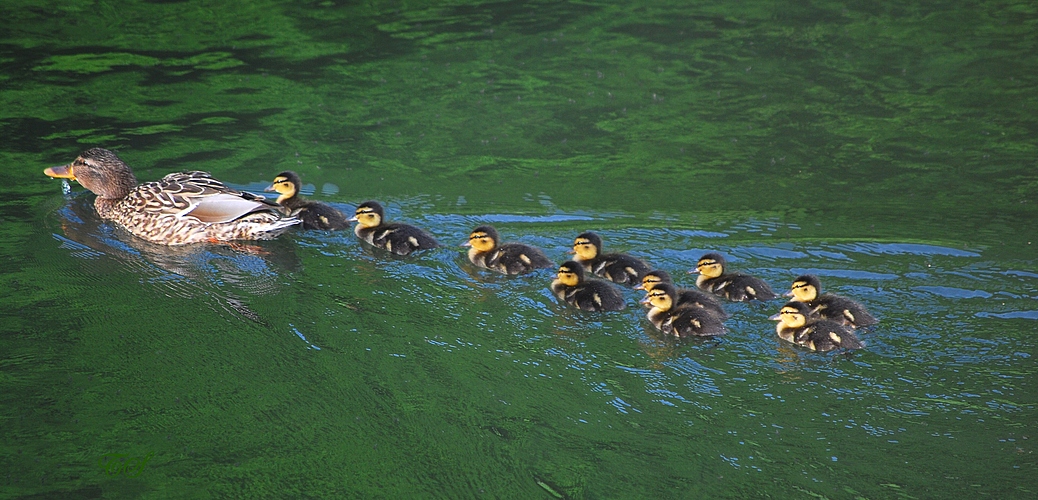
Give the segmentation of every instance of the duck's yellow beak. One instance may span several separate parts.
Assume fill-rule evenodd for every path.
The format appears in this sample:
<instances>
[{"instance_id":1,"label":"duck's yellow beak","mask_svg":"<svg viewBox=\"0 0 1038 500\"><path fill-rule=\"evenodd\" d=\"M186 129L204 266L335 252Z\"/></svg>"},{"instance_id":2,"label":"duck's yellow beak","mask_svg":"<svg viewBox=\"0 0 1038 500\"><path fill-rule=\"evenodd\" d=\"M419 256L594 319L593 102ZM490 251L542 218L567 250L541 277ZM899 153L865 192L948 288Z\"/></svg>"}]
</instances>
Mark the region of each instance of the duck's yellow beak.
<instances>
[{"instance_id":1,"label":"duck's yellow beak","mask_svg":"<svg viewBox=\"0 0 1038 500\"><path fill-rule=\"evenodd\" d=\"M64 165L62 166L56 166L48 168L44 170L44 174L50 177L55 178L63 178L75 180L76 178L74 174L73 169L71 165Z\"/></svg>"}]
</instances>

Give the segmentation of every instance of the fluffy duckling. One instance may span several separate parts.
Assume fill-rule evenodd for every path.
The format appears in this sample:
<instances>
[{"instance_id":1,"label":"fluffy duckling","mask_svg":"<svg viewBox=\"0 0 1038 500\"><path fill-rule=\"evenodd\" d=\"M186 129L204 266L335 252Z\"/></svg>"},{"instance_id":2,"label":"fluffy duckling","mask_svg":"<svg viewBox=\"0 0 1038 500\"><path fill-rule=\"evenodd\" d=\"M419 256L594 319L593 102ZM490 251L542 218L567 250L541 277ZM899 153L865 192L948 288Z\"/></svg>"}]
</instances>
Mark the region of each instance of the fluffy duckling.
<instances>
[{"instance_id":1,"label":"fluffy duckling","mask_svg":"<svg viewBox=\"0 0 1038 500\"><path fill-rule=\"evenodd\" d=\"M499 243L500 239L497 230L488 224L473 229L467 242L462 246L469 246L468 257L473 264L505 274L513 275L527 273L537 269L554 267L554 262L547 258L542 250L522 243Z\"/></svg>"},{"instance_id":2,"label":"fluffy duckling","mask_svg":"<svg viewBox=\"0 0 1038 500\"><path fill-rule=\"evenodd\" d=\"M302 220L302 229L333 230L341 230L349 227L348 219L343 213L327 204L315 201L308 200L299 195L302 183L300 177L294 171L284 171L275 177L271 186L267 187L265 191L274 191L280 194L275 202L287 209L288 213Z\"/></svg>"},{"instance_id":3,"label":"fluffy duckling","mask_svg":"<svg viewBox=\"0 0 1038 500\"><path fill-rule=\"evenodd\" d=\"M617 311L625 309L625 305L619 290L605 281L595 279L585 280L583 266L575 261L567 261L560 266L556 278L551 285L552 292L558 299L582 310L591 311Z\"/></svg>"},{"instance_id":4,"label":"fluffy duckling","mask_svg":"<svg viewBox=\"0 0 1038 500\"><path fill-rule=\"evenodd\" d=\"M781 339L806 347L811 350L824 352L836 349L859 349L865 347L850 328L836 322L814 317L810 308L805 302L791 301L784 305L778 314L772 315L770 319L779 321L776 328L776 332Z\"/></svg>"},{"instance_id":5,"label":"fluffy duckling","mask_svg":"<svg viewBox=\"0 0 1038 500\"><path fill-rule=\"evenodd\" d=\"M614 282L631 286L637 285L644 274L650 270L649 266L643 261L630 255L619 253L601 253L602 241L598 235L590 231L582 233L575 238L573 249L575 256L575 261L583 265L586 270Z\"/></svg>"},{"instance_id":6,"label":"fluffy duckling","mask_svg":"<svg viewBox=\"0 0 1038 500\"><path fill-rule=\"evenodd\" d=\"M674 306L678 298L677 289L670 283L659 283L649 290L643 302L652 306L647 315L650 322L663 333L680 337L703 336L716 336L725 334L725 329L721 318L709 310L700 307L688 306L680 308Z\"/></svg>"},{"instance_id":7,"label":"fluffy duckling","mask_svg":"<svg viewBox=\"0 0 1038 500\"><path fill-rule=\"evenodd\" d=\"M712 312L721 319L727 319L728 316L720 302L712 295L696 290L676 287L676 298L674 308L682 308L687 306L703 308ZM645 274L642 278L642 283L634 288L649 292L658 285L664 283L673 285L673 281L670 275L666 271L660 270L654 270Z\"/></svg>"},{"instance_id":8,"label":"fluffy duckling","mask_svg":"<svg viewBox=\"0 0 1038 500\"><path fill-rule=\"evenodd\" d=\"M101 148L93 148L82 152L71 164L47 168L44 173L50 177L72 179L97 195L94 205L99 216L117 223L136 236L153 243L171 245L238 240L258 240L274 238L301 221L294 217L284 217L277 206L261 196L229 188L206 172L191 171L168 174L160 180L138 184L132 170L112 151Z\"/></svg>"},{"instance_id":9,"label":"fluffy duckling","mask_svg":"<svg viewBox=\"0 0 1038 500\"><path fill-rule=\"evenodd\" d=\"M802 275L794 280L790 291L785 295L793 298L792 300L805 303L810 307L812 315L836 322L855 328L875 325L879 321L869 313L863 305L851 299L837 295L828 293L820 294L821 286L819 278L813 275Z\"/></svg>"},{"instance_id":10,"label":"fluffy duckling","mask_svg":"<svg viewBox=\"0 0 1038 500\"><path fill-rule=\"evenodd\" d=\"M355 229L355 234L365 241L374 246L399 255L409 255L415 251L434 248L439 246L438 242L431 236L421 229L411 225L400 223L384 223L384 208L376 201L366 201L358 206L354 217L348 220L359 222Z\"/></svg>"},{"instance_id":11,"label":"fluffy duckling","mask_svg":"<svg viewBox=\"0 0 1038 500\"><path fill-rule=\"evenodd\" d=\"M707 253L699 259L695 269L688 271L700 275L697 279L696 284L699 288L732 301L740 301L759 300L764 301L771 300L777 297L768 284L759 278L741 273L725 274L725 259L719 253Z\"/></svg>"}]
</instances>

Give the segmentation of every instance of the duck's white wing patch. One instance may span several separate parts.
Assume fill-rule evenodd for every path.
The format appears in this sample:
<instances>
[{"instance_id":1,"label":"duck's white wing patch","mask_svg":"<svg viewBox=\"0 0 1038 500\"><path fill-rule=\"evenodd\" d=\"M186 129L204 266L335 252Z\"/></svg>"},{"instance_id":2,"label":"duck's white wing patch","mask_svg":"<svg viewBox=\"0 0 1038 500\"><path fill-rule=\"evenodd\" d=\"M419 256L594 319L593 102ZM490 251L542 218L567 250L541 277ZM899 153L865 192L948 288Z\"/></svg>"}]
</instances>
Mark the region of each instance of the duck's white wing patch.
<instances>
[{"instance_id":1,"label":"duck's white wing patch","mask_svg":"<svg viewBox=\"0 0 1038 500\"><path fill-rule=\"evenodd\" d=\"M191 205L176 214L180 217L191 216L203 222L212 223L228 222L242 217L256 211L269 209L266 205L258 201L248 200L236 195L220 193L203 197L191 198Z\"/></svg>"}]
</instances>

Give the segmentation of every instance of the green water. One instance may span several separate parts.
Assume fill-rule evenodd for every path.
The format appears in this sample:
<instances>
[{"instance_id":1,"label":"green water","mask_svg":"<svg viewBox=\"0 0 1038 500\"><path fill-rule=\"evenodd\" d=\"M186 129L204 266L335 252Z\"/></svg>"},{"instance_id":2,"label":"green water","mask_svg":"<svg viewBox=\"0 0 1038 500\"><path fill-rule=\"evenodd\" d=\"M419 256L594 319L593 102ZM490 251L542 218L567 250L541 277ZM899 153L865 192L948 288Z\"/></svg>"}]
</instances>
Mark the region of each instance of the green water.
<instances>
[{"instance_id":1,"label":"green water","mask_svg":"<svg viewBox=\"0 0 1038 500\"><path fill-rule=\"evenodd\" d=\"M0 39L0 156L7 176L0 214L0 498L704 498L809 497L842 498L1034 498L1038 493L1038 389L1035 384L1038 217L1038 10L1032 2L366 2L49 2L5 1ZM634 302L642 295L627 289L627 311L596 315L559 306L547 290L551 271L511 279L472 269L455 245L480 223L494 223L505 238L537 245L559 263L578 232L596 230L611 250L630 252L690 283L683 271L707 250L724 252L734 266L784 289L800 273L815 272L828 289L865 302L882 323L863 336L868 348L851 356L808 353L777 341L769 316L782 304L728 304L730 334L719 341L676 342L659 337ZM361 200L379 199L393 218L425 227L447 246L406 260L367 249L350 233L294 232L249 253L219 245L172 249L148 245L97 219L90 194L76 184L69 195L41 172L95 145L117 150L143 181L184 169L202 169L237 187L259 192L282 169L299 171L309 196L348 211ZM133 457L136 471L104 466Z\"/></svg>"}]
</instances>

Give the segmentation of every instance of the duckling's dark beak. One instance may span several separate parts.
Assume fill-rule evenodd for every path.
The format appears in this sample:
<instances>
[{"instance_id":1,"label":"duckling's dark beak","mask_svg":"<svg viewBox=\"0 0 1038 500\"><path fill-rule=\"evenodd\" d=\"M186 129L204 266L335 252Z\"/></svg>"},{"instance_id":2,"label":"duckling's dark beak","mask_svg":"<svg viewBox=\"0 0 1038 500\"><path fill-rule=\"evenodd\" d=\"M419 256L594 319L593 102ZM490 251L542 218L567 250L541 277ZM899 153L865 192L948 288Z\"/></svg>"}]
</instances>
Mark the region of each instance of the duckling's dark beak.
<instances>
[{"instance_id":1,"label":"duckling's dark beak","mask_svg":"<svg viewBox=\"0 0 1038 500\"><path fill-rule=\"evenodd\" d=\"M780 320L781 318L781 313L776 313L768 318L768 319L773 320Z\"/></svg>"},{"instance_id":2,"label":"duckling's dark beak","mask_svg":"<svg viewBox=\"0 0 1038 500\"><path fill-rule=\"evenodd\" d=\"M460 246L466 247L470 247L471 245L471 240L465 240Z\"/></svg>"},{"instance_id":3,"label":"duckling's dark beak","mask_svg":"<svg viewBox=\"0 0 1038 500\"><path fill-rule=\"evenodd\" d=\"M275 186L272 184L264 189L265 192L271 192L275 191Z\"/></svg>"},{"instance_id":4,"label":"duckling's dark beak","mask_svg":"<svg viewBox=\"0 0 1038 500\"><path fill-rule=\"evenodd\" d=\"M793 297L795 296L792 290L790 290L790 291L782 295L788 297Z\"/></svg>"},{"instance_id":5,"label":"duckling's dark beak","mask_svg":"<svg viewBox=\"0 0 1038 500\"><path fill-rule=\"evenodd\" d=\"M640 284L636 286L632 289L639 290L645 290L645 288L644 284Z\"/></svg>"},{"instance_id":6,"label":"duckling's dark beak","mask_svg":"<svg viewBox=\"0 0 1038 500\"><path fill-rule=\"evenodd\" d=\"M575 249L570 249L572 250L567 251L567 254L576 254L576 253Z\"/></svg>"},{"instance_id":7,"label":"duckling's dark beak","mask_svg":"<svg viewBox=\"0 0 1038 500\"><path fill-rule=\"evenodd\" d=\"M691 269L686 273L691 274L699 274L699 270L698 268L694 268L692 269Z\"/></svg>"},{"instance_id":8,"label":"duckling's dark beak","mask_svg":"<svg viewBox=\"0 0 1038 500\"><path fill-rule=\"evenodd\" d=\"M647 294L644 298L639 301L640 304L649 304L650 302L649 297Z\"/></svg>"},{"instance_id":9,"label":"duckling's dark beak","mask_svg":"<svg viewBox=\"0 0 1038 500\"><path fill-rule=\"evenodd\" d=\"M351 222L355 222L359 221L358 215L357 217L356 215L351 218L347 220Z\"/></svg>"},{"instance_id":10,"label":"duckling's dark beak","mask_svg":"<svg viewBox=\"0 0 1038 500\"><path fill-rule=\"evenodd\" d=\"M44 174L50 177L55 178L62 178L76 180L71 164L67 165L50 167L44 170Z\"/></svg>"}]
</instances>

